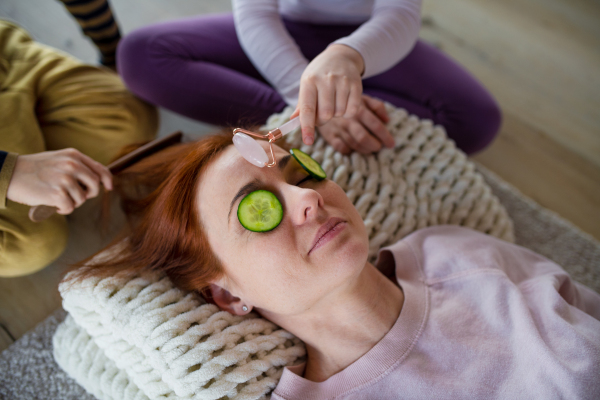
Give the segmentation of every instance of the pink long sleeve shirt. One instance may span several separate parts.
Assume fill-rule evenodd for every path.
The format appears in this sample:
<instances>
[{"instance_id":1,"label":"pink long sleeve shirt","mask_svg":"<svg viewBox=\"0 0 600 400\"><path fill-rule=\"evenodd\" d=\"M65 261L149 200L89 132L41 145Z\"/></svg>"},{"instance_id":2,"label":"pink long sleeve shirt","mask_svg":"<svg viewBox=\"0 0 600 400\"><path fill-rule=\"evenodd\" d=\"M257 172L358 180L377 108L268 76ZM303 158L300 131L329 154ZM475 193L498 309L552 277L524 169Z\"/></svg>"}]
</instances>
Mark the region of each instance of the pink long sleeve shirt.
<instances>
[{"instance_id":1,"label":"pink long sleeve shirt","mask_svg":"<svg viewBox=\"0 0 600 400\"><path fill-rule=\"evenodd\" d=\"M377 267L398 282L404 293L405 301L397 322L378 344L347 368L321 383L312 382L301 377L305 365L285 369L272 399L511 399L600 399L600 295L584 286L573 281L560 266L531 251L465 228L450 226L438 226L417 231L396 244L380 251Z\"/></svg>"}]
</instances>

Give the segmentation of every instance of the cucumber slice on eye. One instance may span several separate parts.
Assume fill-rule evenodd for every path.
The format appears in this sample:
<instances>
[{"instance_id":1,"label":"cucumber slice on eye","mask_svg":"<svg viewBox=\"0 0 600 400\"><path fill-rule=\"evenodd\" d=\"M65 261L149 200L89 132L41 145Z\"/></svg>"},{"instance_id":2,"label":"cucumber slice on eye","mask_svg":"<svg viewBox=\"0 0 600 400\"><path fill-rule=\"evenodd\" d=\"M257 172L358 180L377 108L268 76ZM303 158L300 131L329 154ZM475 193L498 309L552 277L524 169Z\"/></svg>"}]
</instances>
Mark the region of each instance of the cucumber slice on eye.
<instances>
[{"instance_id":1,"label":"cucumber slice on eye","mask_svg":"<svg viewBox=\"0 0 600 400\"><path fill-rule=\"evenodd\" d=\"M257 190L249 194L243 198L238 207L237 216L242 226L247 229L254 232L266 232L272 230L280 224L283 216L283 209L281 204L275 194L265 190Z\"/></svg>"},{"instance_id":2,"label":"cucumber slice on eye","mask_svg":"<svg viewBox=\"0 0 600 400\"><path fill-rule=\"evenodd\" d=\"M289 150L292 155L305 170L313 177L318 180L322 180L327 177L325 172L317 161L315 161L312 157L300 150L296 148Z\"/></svg>"}]
</instances>

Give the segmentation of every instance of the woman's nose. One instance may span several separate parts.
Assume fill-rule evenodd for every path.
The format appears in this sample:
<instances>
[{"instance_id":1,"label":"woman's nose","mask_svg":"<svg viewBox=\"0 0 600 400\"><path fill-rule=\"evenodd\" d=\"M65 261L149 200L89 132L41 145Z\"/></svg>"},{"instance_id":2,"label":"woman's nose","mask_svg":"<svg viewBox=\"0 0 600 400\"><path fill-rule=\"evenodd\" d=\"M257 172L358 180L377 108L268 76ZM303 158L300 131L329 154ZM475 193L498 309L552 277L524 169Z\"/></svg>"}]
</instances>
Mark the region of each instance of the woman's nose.
<instances>
[{"instance_id":1,"label":"woman's nose","mask_svg":"<svg viewBox=\"0 0 600 400\"><path fill-rule=\"evenodd\" d=\"M294 186L290 186L286 203L290 204L288 209L290 213L292 222L295 225L301 225L314 219L318 216L319 208L323 208L324 202L322 196L315 190L308 188L302 188Z\"/></svg>"}]
</instances>

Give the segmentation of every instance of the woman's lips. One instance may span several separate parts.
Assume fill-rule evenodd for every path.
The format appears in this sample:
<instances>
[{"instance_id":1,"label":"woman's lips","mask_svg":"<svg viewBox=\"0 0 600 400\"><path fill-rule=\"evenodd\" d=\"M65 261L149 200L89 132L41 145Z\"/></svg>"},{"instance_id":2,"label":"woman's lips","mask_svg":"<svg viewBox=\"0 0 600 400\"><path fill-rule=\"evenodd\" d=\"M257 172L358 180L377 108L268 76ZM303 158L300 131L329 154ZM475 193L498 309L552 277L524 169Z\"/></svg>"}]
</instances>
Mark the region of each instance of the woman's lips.
<instances>
[{"instance_id":1,"label":"woman's lips","mask_svg":"<svg viewBox=\"0 0 600 400\"><path fill-rule=\"evenodd\" d=\"M335 237L336 237L339 232L342 231L345 226L345 221L340 218L332 217L324 224L320 227L316 234L311 248L308 253L309 254L316 249L324 245Z\"/></svg>"}]
</instances>

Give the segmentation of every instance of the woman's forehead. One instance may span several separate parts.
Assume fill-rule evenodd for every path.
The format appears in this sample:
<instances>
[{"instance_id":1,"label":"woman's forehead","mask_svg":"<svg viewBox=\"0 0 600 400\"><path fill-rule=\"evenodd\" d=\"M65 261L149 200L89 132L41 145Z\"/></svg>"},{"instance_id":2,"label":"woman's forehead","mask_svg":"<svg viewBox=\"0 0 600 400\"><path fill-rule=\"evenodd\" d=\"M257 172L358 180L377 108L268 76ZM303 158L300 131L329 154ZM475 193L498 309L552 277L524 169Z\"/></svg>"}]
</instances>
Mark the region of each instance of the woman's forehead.
<instances>
[{"instance_id":1,"label":"woman's forehead","mask_svg":"<svg viewBox=\"0 0 600 400\"><path fill-rule=\"evenodd\" d=\"M218 171L238 170L236 172L246 171L253 173L264 171L269 171L271 168L266 167L260 168L253 165L244 159L234 146L230 145L214 160L213 164ZM276 145L273 145L273 150L276 158L278 159L290 153ZM271 160L271 156L268 142L264 141L257 141L263 148Z\"/></svg>"},{"instance_id":2,"label":"woman's forehead","mask_svg":"<svg viewBox=\"0 0 600 400\"><path fill-rule=\"evenodd\" d=\"M246 184L249 180L260 177L268 178L277 168L259 167L253 165L244 159L233 145L230 145L211 163L207 167L203 175L200 180L200 190L202 193L206 189L213 193L218 192L222 193L239 189L239 186ZM279 159L289 153L278 146L274 145L273 148L276 159ZM267 141L258 141L261 145L270 156L269 146Z\"/></svg>"}]
</instances>

